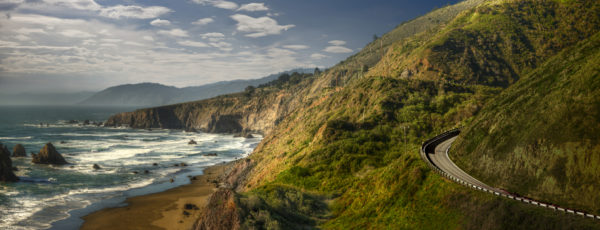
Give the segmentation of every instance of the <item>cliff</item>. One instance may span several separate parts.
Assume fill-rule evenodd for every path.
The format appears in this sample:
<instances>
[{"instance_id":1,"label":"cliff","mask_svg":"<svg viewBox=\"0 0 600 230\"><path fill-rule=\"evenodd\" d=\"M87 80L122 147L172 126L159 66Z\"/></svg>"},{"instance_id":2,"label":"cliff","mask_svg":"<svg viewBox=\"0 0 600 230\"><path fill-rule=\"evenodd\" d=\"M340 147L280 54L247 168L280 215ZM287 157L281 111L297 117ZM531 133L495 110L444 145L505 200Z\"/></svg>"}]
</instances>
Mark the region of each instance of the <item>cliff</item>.
<instances>
[{"instance_id":1,"label":"cliff","mask_svg":"<svg viewBox=\"0 0 600 230\"><path fill-rule=\"evenodd\" d=\"M297 93L305 88L315 77L311 74L304 74L294 73L290 75L285 74L277 80L257 88L249 88L244 92L216 97L198 101L138 110L114 115L107 120L104 126L119 126L123 125L135 128L159 128L174 129L197 130L212 133L237 133L242 132L267 133L282 119L291 111L301 104L303 97L295 97Z\"/></svg>"}]
</instances>

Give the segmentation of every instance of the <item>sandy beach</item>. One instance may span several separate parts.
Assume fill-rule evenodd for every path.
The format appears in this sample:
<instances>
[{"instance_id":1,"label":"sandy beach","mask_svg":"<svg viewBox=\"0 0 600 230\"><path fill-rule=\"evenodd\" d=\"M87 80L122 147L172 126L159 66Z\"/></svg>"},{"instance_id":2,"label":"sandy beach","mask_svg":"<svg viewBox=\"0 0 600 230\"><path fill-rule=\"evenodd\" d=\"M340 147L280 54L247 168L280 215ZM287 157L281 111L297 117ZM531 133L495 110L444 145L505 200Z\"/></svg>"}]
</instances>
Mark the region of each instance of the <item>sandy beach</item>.
<instances>
[{"instance_id":1,"label":"sandy beach","mask_svg":"<svg viewBox=\"0 0 600 230\"><path fill-rule=\"evenodd\" d=\"M83 217L85 222L80 228L84 230L105 229L143 229L147 230L154 229L191 229L200 215L202 210L211 194L216 190L216 185L212 182L218 179L218 177L224 174L231 164L231 163L212 166L204 170L204 175L200 175L191 180L191 184L178 187L162 192L129 198L125 202L129 205L122 207L112 208L108 208L95 212Z\"/></svg>"}]
</instances>

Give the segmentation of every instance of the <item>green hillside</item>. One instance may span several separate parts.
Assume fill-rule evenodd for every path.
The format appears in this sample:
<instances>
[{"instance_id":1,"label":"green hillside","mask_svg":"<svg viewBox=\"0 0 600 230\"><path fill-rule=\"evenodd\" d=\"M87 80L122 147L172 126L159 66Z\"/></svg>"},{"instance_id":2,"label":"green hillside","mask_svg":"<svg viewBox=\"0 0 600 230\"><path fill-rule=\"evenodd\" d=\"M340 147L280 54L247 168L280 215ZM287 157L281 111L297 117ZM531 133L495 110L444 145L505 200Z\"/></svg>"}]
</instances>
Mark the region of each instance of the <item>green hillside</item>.
<instances>
[{"instance_id":1,"label":"green hillside","mask_svg":"<svg viewBox=\"0 0 600 230\"><path fill-rule=\"evenodd\" d=\"M600 24L597 13L599 4L593 1L489 1L472 10L465 11L447 25L435 30L421 32L394 43L385 56L365 77L357 78L334 91L327 91L290 114L265 139L250 157L255 164L238 184L237 204L240 211L242 227L253 229L299 229L317 227L331 229L579 229L595 229L600 227L596 221L563 215L472 191L443 179L428 169L418 156L418 148L422 141L446 129L468 123L488 99L498 95L502 89L495 86L507 87L532 72L539 72L549 58L596 33ZM326 75L348 76L348 72L336 72L340 66L332 68ZM409 78L402 75L404 64L413 64ZM559 39L532 39L544 37L535 31L548 29L546 36Z\"/></svg>"},{"instance_id":2,"label":"green hillside","mask_svg":"<svg viewBox=\"0 0 600 230\"><path fill-rule=\"evenodd\" d=\"M600 33L574 47L566 50L552 59L505 91L488 105L465 130L455 145L454 151L458 154L454 157L460 166L493 186L502 187L520 194L555 203L564 206L587 210L593 213L600 213L600 125Z\"/></svg>"}]
</instances>

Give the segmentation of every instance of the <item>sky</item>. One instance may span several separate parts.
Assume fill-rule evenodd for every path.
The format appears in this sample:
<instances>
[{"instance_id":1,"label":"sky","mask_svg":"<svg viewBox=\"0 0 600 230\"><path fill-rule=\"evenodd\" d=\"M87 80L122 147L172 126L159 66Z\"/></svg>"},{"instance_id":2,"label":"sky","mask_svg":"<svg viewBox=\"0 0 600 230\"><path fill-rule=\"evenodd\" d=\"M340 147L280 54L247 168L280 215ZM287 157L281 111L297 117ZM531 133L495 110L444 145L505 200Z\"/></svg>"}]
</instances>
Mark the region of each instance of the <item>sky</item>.
<instances>
[{"instance_id":1,"label":"sky","mask_svg":"<svg viewBox=\"0 0 600 230\"><path fill-rule=\"evenodd\" d=\"M97 91L111 86L130 83L153 82L180 87L193 86L226 80L259 78L274 73L297 68L330 67L358 51L373 39L373 34L380 36L401 23L440 7L458 2L455 0L259 0L6 0L0 0L0 93Z\"/></svg>"}]
</instances>

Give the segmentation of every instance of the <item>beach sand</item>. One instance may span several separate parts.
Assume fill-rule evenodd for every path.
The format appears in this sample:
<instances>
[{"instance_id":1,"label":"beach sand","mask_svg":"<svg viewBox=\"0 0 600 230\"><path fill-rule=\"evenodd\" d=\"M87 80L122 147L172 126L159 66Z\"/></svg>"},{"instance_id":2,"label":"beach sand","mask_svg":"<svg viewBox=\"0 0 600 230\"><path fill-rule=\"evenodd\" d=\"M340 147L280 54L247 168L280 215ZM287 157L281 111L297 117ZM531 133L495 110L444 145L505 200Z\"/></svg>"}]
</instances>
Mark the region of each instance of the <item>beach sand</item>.
<instances>
[{"instance_id":1,"label":"beach sand","mask_svg":"<svg viewBox=\"0 0 600 230\"><path fill-rule=\"evenodd\" d=\"M107 229L115 230L122 229L143 229L147 230L156 229L191 229L198 218L210 195L216 190L216 185L212 182L227 171L231 163L212 166L204 170L204 175L196 176L196 180L192 180L190 184L174 188L163 192L128 198L125 202L129 205L124 207L108 208L95 212L83 217L84 223L81 227L82 230ZM197 208L186 209L185 204L195 204Z\"/></svg>"}]
</instances>

